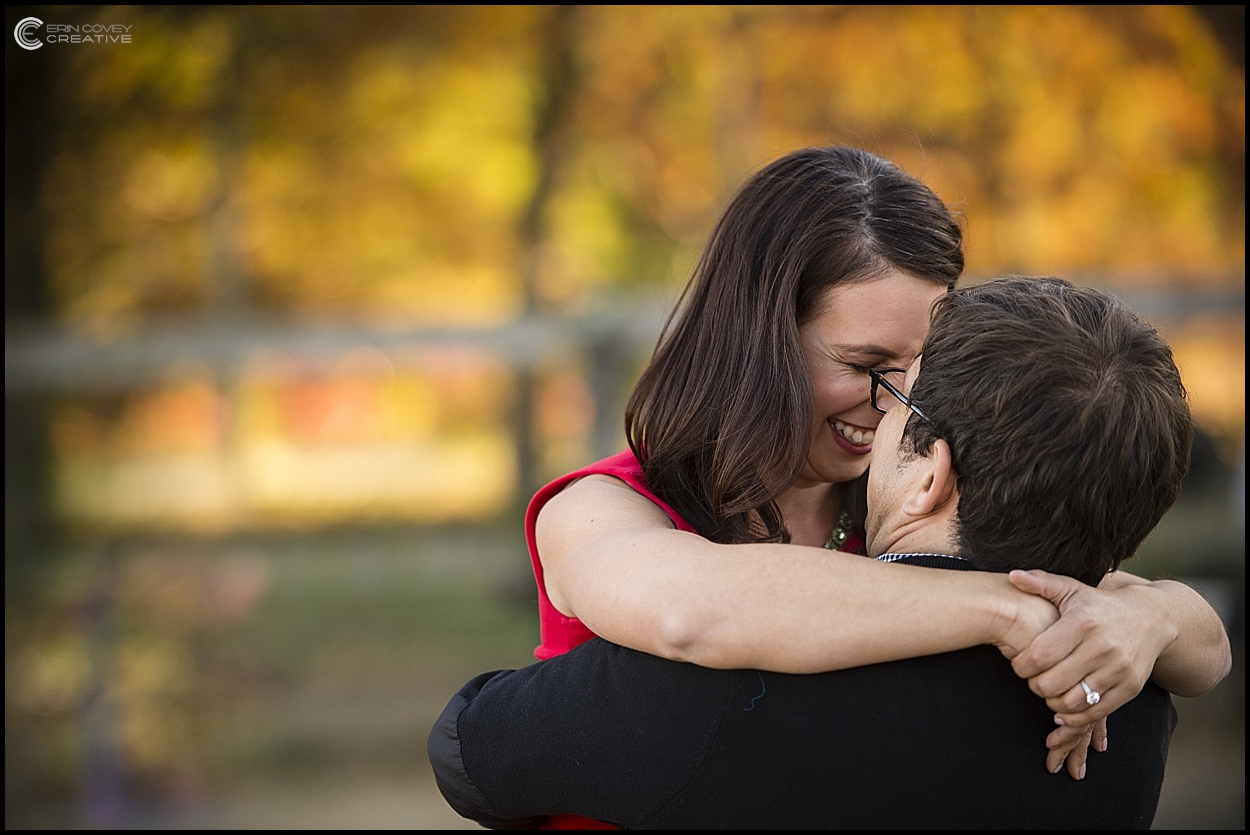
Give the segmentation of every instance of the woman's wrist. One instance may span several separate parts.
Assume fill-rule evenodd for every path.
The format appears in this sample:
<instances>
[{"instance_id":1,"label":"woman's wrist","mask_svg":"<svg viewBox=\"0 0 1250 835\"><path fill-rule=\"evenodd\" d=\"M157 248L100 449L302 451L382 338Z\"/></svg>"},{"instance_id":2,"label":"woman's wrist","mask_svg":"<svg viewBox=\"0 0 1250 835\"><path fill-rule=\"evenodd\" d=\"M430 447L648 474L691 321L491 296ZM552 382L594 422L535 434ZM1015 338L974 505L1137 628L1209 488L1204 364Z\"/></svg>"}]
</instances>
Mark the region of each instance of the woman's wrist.
<instances>
[{"instance_id":1,"label":"woman's wrist","mask_svg":"<svg viewBox=\"0 0 1250 835\"><path fill-rule=\"evenodd\" d=\"M1034 639L1059 619L1058 609L1044 598L1021 591L1012 585L1005 574L983 573L988 586L984 598L990 610L989 630L983 643L992 644L998 647L1005 657L1010 659L1027 649Z\"/></svg>"}]
</instances>

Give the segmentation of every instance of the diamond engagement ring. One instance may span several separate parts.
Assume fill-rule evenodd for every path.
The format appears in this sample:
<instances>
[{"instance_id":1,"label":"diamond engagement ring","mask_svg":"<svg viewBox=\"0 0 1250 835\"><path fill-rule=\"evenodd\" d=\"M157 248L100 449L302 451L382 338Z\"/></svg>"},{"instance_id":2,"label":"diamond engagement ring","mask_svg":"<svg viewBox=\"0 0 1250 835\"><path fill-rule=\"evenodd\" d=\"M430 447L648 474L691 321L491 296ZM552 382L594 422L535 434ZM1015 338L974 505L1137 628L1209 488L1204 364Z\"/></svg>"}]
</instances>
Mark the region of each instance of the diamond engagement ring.
<instances>
[{"instance_id":1,"label":"diamond engagement ring","mask_svg":"<svg viewBox=\"0 0 1250 835\"><path fill-rule=\"evenodd\" d=\"M1080 684L1084 691L1086 703L1090 706L1097 705L1101 699L1101 694L1097 691L1090 688L1086 682L1082 679Z\"/></svg>"}]
</instances>

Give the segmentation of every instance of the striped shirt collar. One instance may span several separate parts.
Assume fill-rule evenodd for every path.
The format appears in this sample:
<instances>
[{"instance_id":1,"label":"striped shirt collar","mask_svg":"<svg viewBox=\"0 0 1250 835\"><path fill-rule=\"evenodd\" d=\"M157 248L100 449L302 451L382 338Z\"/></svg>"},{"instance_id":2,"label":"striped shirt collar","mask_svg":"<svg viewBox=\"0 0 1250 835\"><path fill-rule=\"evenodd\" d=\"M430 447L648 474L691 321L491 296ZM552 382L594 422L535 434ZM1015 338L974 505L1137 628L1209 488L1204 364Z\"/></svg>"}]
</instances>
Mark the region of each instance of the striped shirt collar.
<instances>
[{"instance_id":1,"label":"striped shirt collar","mask_svg":"<svg viewBox=\"0 0 1250 835\"><path fill-rule=\"evenodd\" d=\"M889 563L915 557L936 557L967 562L966 558L960 556L930 552L919 552L917 553L888 553L878 556L875 560Z\"/></svg>"}]
</instances>

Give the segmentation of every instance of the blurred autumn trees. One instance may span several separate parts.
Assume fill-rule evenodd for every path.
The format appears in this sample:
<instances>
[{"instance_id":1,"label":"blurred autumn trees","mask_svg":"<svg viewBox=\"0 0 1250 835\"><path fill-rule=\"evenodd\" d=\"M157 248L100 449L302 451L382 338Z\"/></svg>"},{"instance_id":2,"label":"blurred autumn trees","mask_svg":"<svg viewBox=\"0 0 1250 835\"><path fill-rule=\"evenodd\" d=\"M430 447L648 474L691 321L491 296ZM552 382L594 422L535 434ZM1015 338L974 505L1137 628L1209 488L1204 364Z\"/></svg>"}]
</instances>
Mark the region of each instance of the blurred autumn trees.
<instances>
[{"instance_id":1,"label":"blurred autumn trees","mask_svg":"<svg viewBox=\"0 0 1250 835\"><path fill-rule=\"evenodd\" d=\"M246 308L403 322L504 320L530 306L574 310L604 291L640 283L673 287L683 279L718 206L749 170L800 145L840 142L870 147L925 178L967 216L971 275L1019 271L1109 276L1132 281L1240 282L1244 259L1244 61L1220 48L1219 32L1192 7L628 7L481 6L385 8L145 8L74 11L75 18L124 17L135 25L133 44L6 52L9 102L6 136L9 206L28 216L5 232L34 251L10 254L7 285L46 282L49 307L62 320L108 334L155 312Z\"/></svg>"}]
</instances>

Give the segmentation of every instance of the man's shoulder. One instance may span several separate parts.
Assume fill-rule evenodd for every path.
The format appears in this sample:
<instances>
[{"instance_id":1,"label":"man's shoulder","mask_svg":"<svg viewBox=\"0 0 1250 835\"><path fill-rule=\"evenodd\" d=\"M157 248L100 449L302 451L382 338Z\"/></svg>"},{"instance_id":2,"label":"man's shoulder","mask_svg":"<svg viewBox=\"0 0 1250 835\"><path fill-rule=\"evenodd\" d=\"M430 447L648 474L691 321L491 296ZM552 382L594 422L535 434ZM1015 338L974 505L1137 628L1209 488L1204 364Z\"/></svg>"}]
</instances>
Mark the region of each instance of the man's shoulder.
<instances>
[{"instance_id":1,"label":"man's shoulder","mask_svg":"<svg viewBox=\"0 0 1250 835\"><path fill-rule=\"evenodd\" d=\"M805 677L760 673L755 682L737 681L745 704L726 711L710 755L684 792L648 825L681 828L710 813L721 823L737 826L872 828L1019 828L1024 821L1042 828L1131 828L1149 824L1156 806L1174 715L1167 695L1151 685L1112 726L1110 751L1092 757L1089 778L1079 783L1062 774L1048 774L1044 767L1046 735L1054 728L1053 715L995 648L985 646Z\"/></svg>"}]
</instances>

